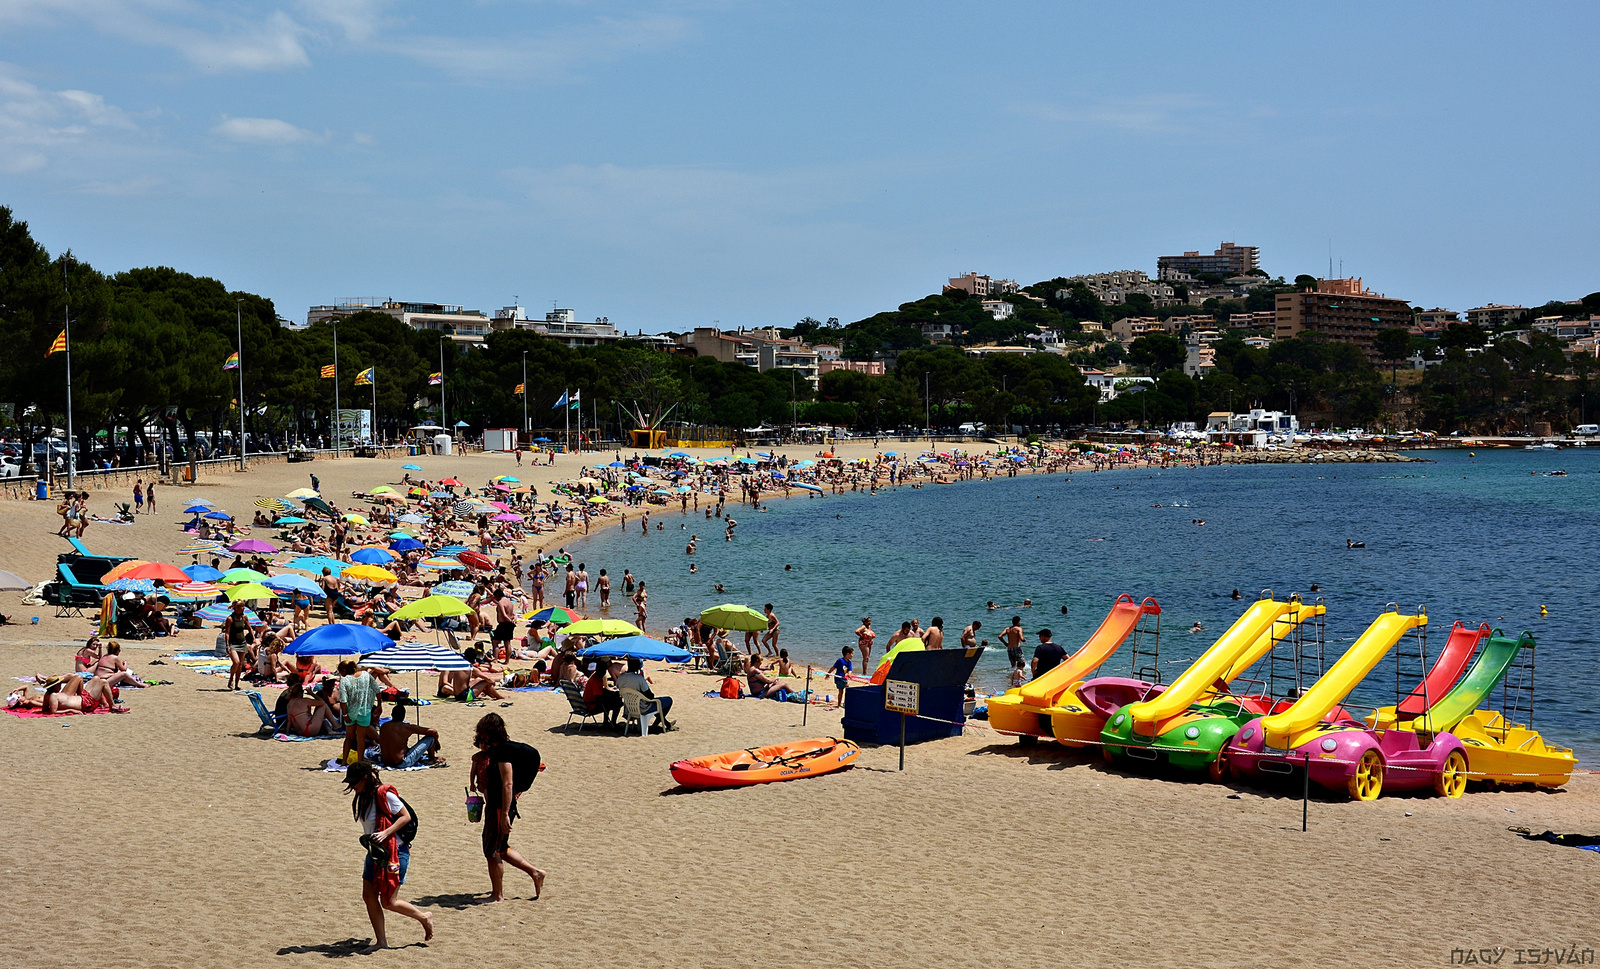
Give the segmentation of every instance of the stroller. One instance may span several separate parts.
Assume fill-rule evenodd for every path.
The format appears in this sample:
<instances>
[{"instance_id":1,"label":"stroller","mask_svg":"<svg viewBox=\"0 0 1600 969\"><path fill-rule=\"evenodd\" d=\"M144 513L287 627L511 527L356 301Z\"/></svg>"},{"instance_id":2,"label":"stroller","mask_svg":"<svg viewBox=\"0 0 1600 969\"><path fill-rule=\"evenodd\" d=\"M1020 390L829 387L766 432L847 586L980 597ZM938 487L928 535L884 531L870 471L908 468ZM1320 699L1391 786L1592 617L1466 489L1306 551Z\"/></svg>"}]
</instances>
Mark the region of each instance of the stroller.
<instances>
[{"instance_id":1,"label":"stroller","mask_svg":"<svg viewBox=\"0 0 1600 969\"><path fill-rule=\"evenodd\" d=\"M130 503L124 502L115 503L116 515L116 521L122 523L132 523L134 519L132 512Z\"/></svg>"}]
</instances>

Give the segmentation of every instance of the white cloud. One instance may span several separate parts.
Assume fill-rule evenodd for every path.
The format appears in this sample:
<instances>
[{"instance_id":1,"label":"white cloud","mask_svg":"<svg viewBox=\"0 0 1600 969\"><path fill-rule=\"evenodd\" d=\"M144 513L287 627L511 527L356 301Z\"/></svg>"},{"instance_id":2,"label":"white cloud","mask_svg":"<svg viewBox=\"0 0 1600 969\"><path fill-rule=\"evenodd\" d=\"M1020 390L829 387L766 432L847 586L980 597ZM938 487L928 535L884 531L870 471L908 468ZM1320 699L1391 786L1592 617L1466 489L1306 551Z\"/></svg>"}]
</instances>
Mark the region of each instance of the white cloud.
<instances>
[{"instance_id":1,"label":"white cloud","mask_svg":"<svg viewBox=\"0 0 1600 969\"><path fill-rule=\"evenodd\" d=\"M223 12L191 0L0 0L0 26L49 27L81 22L106 35L122 38L138 44L174 50L203 71L270 70L306 66L310 60L301 41L306 30L280 10L260 19L252 19Z\"/></svg>"},{"instance_id":2,"label":"white cloud","mask_svg":"<svg viewBox=\"0 0 1600 969\"><path fill-rule=\"evenodd\" d=\"M1122 131L1148 133L1174 133L1198 125L1215 112L1215 106L1191 95L1153 95L1089 100L1067 105L1036 102L1020 104L1012 109L1015 113L1049 123L1115 128Z\"/></svg>"},{"instance_id":3,"label":"white cloud","mask_svg":"<svg viewBox=\"0 0 1600 969\"><path fill-rule=\"evenodd\" d=\"M389 0L299 0L297 7L307 19L333 26L339 29L347 40L354 43L363 43L371 40L386 23L383 11Z\"/></svg>"},{"instance_id":4,"label":"white cloud","mask_svg":"<svg viewBox=\"0 0 1600 969\"><path fill-rule=\"evenodd\" d=\"M322 136L279 119L224 116L224 120L212 129L213 133L238 143L268 145L285 145L324 140Z\"/></svg>"},{"instance_id":5,"label":"white cloud","mask_svg":"<svg viewBox=\"0 0 1600 969\"><path fill-rule=\"evenodd\" d=\"M89 140L95 132L108 129L130 130L136 127L125 111L107 104L102 96L79 90L46 91L23 79L13 66L0 64L0 171L16 174L45 168L57 151L75 148Z\"/></svg>"}]
</instances>

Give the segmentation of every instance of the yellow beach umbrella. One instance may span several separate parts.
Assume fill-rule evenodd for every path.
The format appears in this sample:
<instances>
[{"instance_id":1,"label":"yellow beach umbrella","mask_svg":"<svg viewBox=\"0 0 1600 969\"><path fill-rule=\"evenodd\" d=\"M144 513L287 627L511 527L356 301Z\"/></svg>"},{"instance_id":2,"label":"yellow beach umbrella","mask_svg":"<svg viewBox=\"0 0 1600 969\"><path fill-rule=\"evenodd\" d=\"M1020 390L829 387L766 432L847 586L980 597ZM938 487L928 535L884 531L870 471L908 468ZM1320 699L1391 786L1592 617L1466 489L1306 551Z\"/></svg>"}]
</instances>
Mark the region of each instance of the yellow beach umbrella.
<instances>
[{"instance_id":1,"label":"yellow beach umbrella","mask_svg":"<svg viewBox=\"0 0 1600 969\"><path fill-rule=\"evenodd\" d=\"M390 583L398 581L396 576L388 570L376 566L363 564L350 567L343 570L341 577L372 582L381 582Z\"/></svg>"},{"instance_id":2,"label":"yellow beach umbrella","mask_svg":"<svg viewBox=\"0 0 1600 969\"><path fill-rule=\"evenodd\" d=\"M321 497L318 492L309 488L301 488L289 493L286 497L294 499L304 499Z\"/></svg>"},{"instance_id":3,"label":"yellow beach umbrella","mask_svg":"<svg viewBox=\"0 0 1600 969\"><path fill-rule=\"evenodd\" d=\"M248 582L233 586L227 590L225 594L230 601L246 600L251 601L275 598L279 594L256 582Z\"/></svg>"},{"instance_id":4,"label":"yellow beach umbrella","mask_svg":"<svg viewBox=\"0 0 1600 969\"><path fill-rule=\"evenodd\" d=\"M596 635L607 636L640 635L641 631L637 626L623 620L613 619L584 619L567 626L563 631L570 635Z\"/></svg>"},{"instance_id":5,"label":"yellow beach umbrella","mask_svg":"<svg viewBox=\"0 0 1600 969\"><path fill-rule=\"evenodd\" d=\"M428 596L406 605L392 613L390 618L400 620L467 615L472 611L463 601L453 596L436 594Z\"/></svg>"}]
</instances>

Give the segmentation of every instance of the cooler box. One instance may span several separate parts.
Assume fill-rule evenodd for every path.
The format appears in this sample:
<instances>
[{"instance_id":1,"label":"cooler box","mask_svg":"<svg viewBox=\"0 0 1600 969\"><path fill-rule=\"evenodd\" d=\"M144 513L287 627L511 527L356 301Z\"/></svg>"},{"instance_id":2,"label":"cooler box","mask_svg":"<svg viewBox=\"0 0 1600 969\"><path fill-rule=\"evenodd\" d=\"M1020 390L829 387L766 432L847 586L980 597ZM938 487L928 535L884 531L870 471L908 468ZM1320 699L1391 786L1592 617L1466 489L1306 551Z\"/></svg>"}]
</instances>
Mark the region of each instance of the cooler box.
<instances>
[{"instance_id":1,"label":"cooler box","mask_svg":"<svg viewBox=\"0 0 1600 969\"><path fill-rule=\"evenodd\" d=\"M886 678L919 683L919 709L925 716L905 717L905 740L909 744L959 735L965 722L965 687L984 649L980 647L971 650L954 649L908 652L897 656ZM898 745L900 737L901 714L884 709L884 685L850 686L846 691L843 725L845 739L860 743Z\"/></svg>"}]
</instances>

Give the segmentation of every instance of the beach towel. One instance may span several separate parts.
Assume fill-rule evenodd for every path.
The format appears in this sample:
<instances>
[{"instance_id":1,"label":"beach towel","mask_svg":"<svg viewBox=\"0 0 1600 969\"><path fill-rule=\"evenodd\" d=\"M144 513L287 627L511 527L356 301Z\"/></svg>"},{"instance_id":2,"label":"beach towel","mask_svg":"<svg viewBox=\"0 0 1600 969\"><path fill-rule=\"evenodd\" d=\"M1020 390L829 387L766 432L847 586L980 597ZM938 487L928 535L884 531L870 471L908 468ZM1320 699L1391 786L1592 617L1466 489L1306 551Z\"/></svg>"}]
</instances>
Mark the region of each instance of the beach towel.
<instances>
[{"instance_id":1,"label":"beach towel","mask_svg":"<svg viewBox=\"0 0 1600 969\"><path fill-rule=\"evenodd\" d=\"M305 736L289 734L278 732L274 734L273 739L284 742L299 742L334 739L341 740L345 737L343 732L313 736Z\"/></svg>"},{"instance_id":2,"label":"beach towel","mask_svg":"<svg viewBox=\"0 0 1600 969\"><path fill-rule=\"evenodd\" d=\"M46 713L33 709L6 709L4 712L20 718L30 719L35 718L51 718L84 715L81 711L72 710L53 713ZM103 708L92 711L97 714L115 712L109 709Z\"/></svg>"}]
</instances>

